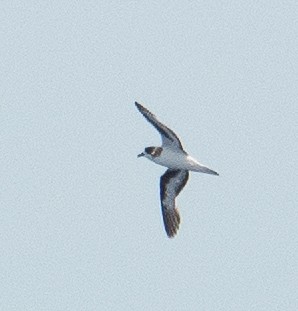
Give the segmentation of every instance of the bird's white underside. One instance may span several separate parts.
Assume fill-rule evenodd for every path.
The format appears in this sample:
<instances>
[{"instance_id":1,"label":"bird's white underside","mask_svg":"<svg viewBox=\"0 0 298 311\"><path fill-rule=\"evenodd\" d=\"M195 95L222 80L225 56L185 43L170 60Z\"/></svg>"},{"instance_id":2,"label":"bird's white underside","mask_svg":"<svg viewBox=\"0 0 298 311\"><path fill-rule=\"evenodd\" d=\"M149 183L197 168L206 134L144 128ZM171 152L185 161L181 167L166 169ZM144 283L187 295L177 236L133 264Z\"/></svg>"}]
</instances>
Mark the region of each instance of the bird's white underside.
<instances>
[{"instance_id":1,"label":"bird's white underside","mask_svg":"<svg viewBox=\"0 0 298 311\"><path fill-rule=\"evenodd\" d=\"M156 163L157 164L173 169L186 170L198 172L203 172L203 173L207 172L206 169L209 170L208 168L200 163L192 157L189 155L178 149L174 149L163 147L163 149L161 155L157 157L150 157L149 159Z\"/></svg>"}]
</instances>

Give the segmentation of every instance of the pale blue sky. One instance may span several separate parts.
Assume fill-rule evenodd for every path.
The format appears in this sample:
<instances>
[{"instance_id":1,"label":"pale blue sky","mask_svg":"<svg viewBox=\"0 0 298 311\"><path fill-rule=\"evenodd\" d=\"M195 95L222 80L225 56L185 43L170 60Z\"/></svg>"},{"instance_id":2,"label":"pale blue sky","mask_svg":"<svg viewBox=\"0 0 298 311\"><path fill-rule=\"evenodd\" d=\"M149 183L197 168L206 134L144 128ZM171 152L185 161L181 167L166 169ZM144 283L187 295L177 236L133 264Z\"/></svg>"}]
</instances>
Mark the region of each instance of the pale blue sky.
<instances>
[{"instance_id":1,"label":"pale blue sky","mask_svg":"<svg viewBox=\"0 0 298 311\"><path fill-rule=\"evenodd\" d=\"M0 80L1 86L0 143L0 239L1 253L0 310L223 310L294 311L298 309L298 173L298 105L298 8L297 1L238 1L218 1L149 1L2 1L0 5ZM163 228L159 198L159 178L165 169L137 156L145 146L160 145L160 136L135 108L134 100L140 101L178 134L186 150L203 163L220 173L219 177L192 173L189 182L177 200L183 221L176 239L168 240Z\"/></svg>"}]
</instances>

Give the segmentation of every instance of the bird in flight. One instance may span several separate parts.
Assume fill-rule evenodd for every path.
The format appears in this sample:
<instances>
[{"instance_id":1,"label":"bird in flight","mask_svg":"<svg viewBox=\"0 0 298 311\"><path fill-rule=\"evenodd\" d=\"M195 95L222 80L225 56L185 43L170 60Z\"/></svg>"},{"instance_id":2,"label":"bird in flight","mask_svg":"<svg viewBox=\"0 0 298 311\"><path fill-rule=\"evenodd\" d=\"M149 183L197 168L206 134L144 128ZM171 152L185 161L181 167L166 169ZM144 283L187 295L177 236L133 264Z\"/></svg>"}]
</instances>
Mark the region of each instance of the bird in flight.
<instances>
[{"instance_id":1,"label":"bird in flight","mask_svg":"<svg viewBox=\"0 0 298 311\"><path fill-rule=\"evenodd\" d=\"M147 120L148 122L152 124L161 135L162 143L162 147L146 147L143 152L138 155L138 157L144 157L158 164L168 168L166 172L160 177L160 196L162 213L165 230L169 238L171 238L175 236L179 228L180 222L180 215L175 203L176 198L187 183L189 176L189 171L205 173L214 175L218 175L218 173L201 164L187 153L183 148L179 139L175 133L157 119L157 117L139 103L135 102L136 107Z\"/></svg>"}]
</instances>

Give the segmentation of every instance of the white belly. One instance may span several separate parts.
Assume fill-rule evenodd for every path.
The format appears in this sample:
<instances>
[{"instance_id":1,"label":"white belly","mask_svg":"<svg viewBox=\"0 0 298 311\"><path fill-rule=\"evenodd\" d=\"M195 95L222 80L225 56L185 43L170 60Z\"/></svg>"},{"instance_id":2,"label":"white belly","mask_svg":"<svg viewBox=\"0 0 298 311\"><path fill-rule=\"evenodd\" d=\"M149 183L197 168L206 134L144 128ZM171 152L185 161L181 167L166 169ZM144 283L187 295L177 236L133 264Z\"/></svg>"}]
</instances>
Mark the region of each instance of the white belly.
<instances>
[{"instance_id":1,"label":"white belly","mask_svg":"<svg viewBox=\"0 0 298 311\"><path fill-rule=\"evenodd\" d=\"M200 163L196 160L187 154L180 151L168 149L163 149L161 155L156 157L150 157L149 159L156 163L157 164L164 166L171 169L176 169L192 171L215 175L218 175L218 173L212 170Z\"/></svg>"},{"instance_id":2,"label":"white belly","mask_svg":"<svg viewBox=\"0 0 298 311\"><path fill-rule=\"evenodd\" d=\"M194 170L194 171L198 170L201 166L199 162L198 162L190 156L182 152L176 152L168 149L164 149L159 157L152 158L152 161L160 165L173 169Z\"/></svg>"}]
</instances>

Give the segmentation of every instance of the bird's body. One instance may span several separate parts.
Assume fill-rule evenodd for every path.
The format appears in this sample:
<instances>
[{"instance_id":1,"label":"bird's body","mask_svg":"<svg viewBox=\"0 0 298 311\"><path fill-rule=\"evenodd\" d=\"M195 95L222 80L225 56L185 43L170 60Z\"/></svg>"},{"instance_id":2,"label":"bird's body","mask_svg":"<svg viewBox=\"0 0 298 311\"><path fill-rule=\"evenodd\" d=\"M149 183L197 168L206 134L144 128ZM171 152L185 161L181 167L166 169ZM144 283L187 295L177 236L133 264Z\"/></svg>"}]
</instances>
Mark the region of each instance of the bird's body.
<instances>
[{"instance_id":1,"label":"bird's body","mask_svg":"<svg viewBox=\"0 0 298 311\"><path fill-rule=\"evenodd\" d=\"M165 147L166 148L162 148L162 151L160 155L161 156L153 157L149 160L151 160L157 164L167 167L171 169L178 169L199 172L207 173L209 170L210 174L214 174L216 175L217 173L213 171L201 164L196 160L185 152L184 151Z\"/></svg>"},{"instance_id":2,"label":"bird's body","mask_svg":"<svg viewBox=\"0 0 298 311\"><path fill-rule=\"evenodd\" d=\"M189 177L189 171L200 172L215 175L219 174L203 165L185 152L179 139L174 132L163 124L148 110L137 102L135 102L138 109L149 122L160 132L162 139L162 147L146 147L144 151L138 157L144 156L145 157L157 164L167 167L168 169L161 178L160 183L160 192L163 218L166 232L169 237L173 237L179 228L180 220L180 216L177 208L175 204L175 199L184 187Z\"/></svg>"}]
</instances>

